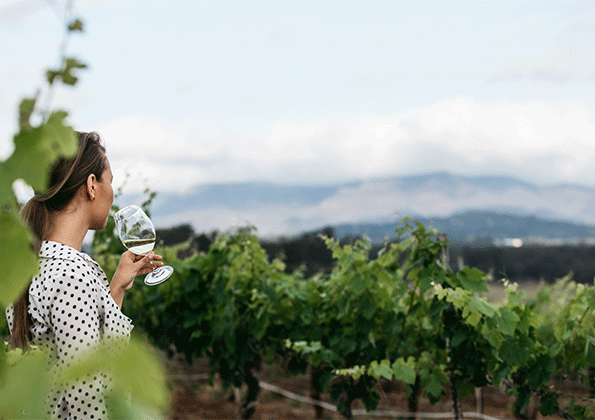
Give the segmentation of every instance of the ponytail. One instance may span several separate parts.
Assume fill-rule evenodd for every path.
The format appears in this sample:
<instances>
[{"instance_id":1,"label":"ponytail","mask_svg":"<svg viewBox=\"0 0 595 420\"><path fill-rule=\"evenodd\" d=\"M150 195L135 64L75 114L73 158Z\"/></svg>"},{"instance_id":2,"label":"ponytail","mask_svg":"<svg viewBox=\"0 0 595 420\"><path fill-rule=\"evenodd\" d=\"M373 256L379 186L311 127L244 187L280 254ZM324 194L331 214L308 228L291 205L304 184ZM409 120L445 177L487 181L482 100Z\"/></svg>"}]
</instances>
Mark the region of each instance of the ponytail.
<instances>
[{"instance_id":1,"label":"ponytail","mask_svg":"<svg viewBox=\"0 0 595 420\"><path fill-rule=\"evenodd\" d=\"M28 201L21 211L21 216L28 226L35 239L33 249L37 252L50 230L52 213L62 210L69 204L81 186L85 184L89 175L94 174L100 182L106 166L105 148L101 143L101 139L97 133L92 132L88 133L78 133L79 141L78 154L73 158L59 158L54 164L50 173L49 187L45 193L37 194ZM11 347L27 350L31 340L30 323L28 311L30 281L28 286L13 305L14 314L11 335Z\"/></svg>"},{"instance_id":2,"label":"ponytail","mask_svg":"<svg viewBox=\"0 0 595 420\"><path fill-rule=\"evenodd\" d=\"M35 244L34 248L37 252L41 243L46 236L49 229L50 220L50 215L45 201L42 200L39 194L37 194L26 203L21 211L21 216L29 228L35 239Z\"/></svg>"},{"instance_id":3,"label":"ponytail","mask_svg":"<svg viewBox=\"0 0 595 420\"><path fill-rule=\"evenodd\" d=\"M20 348L24 351L29 350L29 344L31 340L30 323L28 311L29 295L29 287L31 283L30 281L29 283L19 298L13 303L13 320L10 343L12 349Z\"/></svg>"},{"instance_id":4,"label":"ponytail","mask_svg":"<svg viewBox=\"0 0 595 420\"><path fill-rule=\"evenodd\" d=\"M10 343L11 342L11 349L20 348L25 351L29 349L29 343L31 339L29 313L28 315L29 293L29 287L31 283L30 281L21 295L13 304L13 320ZM34 195L25 205L21 211L21 216L30 228L35 240L32 248L37 252L39 249L42 241L45 237L49 226L49 212L44 201L40 200L39 195Z\"/></svg>"}]
</instances>

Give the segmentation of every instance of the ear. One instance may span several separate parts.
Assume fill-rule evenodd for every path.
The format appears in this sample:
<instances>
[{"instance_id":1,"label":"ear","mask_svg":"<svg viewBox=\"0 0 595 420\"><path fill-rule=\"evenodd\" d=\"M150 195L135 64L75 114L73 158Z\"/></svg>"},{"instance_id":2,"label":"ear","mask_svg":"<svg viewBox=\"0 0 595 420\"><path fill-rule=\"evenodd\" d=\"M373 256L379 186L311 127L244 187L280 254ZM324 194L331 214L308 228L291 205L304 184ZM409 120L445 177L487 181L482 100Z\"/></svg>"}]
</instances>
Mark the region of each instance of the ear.
<instances>
[{"instance_id":1,"label":"ear","mask_svg":"<svg viewBox=\"0 0 595 420\"><path fill-rule=\"evenodd\" d=\"M87 196L91 202L95 199L95 198L97 190L96 183L97 180L95 174L90 174L87 179L86 186L86 190Z\"/></svg>"}]
</instances>

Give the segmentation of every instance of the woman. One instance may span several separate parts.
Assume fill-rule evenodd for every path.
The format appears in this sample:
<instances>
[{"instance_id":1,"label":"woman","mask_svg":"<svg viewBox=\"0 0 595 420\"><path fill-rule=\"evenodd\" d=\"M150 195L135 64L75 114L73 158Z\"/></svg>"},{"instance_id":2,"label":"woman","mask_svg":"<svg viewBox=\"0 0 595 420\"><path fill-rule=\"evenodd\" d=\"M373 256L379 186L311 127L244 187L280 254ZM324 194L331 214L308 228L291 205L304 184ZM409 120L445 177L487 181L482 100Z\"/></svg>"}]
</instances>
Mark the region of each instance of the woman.
<instances>
[{"instance_id":1,"label":"woman","mask_svg":"<svg viewBox=\"0 0 595 420\"><path fill-rule=\"evenodd\" d=\"M79 148L76 157L68 159L61 158L53 165L47 193L35 195L24 207L22 213L38 242L40 271L20 298L7 312L8 324L11 328L11 346L26 349L31 344L44 347L48 351L51 370L55 373L72 363L86 351L108 339L129 337L132 326L131 321L120 310L125 292L131 288L135 277L152 271L152 265L161 266L161 256L151 253L141 258L128 251L123 254L110 283L97 263L80 250L87 230L99 230L105 227L113 199L111 167L97 133L79 133ZM108 417L104 393L109 388L108 377L103 373L73 384L58 386L49 398L47 416L53 419L102 419Z\"/></svg>"}]
</instances>

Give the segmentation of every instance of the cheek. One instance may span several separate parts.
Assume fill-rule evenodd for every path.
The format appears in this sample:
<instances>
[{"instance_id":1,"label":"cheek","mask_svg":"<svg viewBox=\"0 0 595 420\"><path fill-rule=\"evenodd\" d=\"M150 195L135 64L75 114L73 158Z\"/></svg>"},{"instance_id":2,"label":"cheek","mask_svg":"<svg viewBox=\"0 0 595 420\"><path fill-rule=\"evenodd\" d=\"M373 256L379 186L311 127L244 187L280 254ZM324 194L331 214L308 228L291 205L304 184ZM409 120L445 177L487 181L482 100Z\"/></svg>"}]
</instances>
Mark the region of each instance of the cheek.
<instances>
[{"instance_id":1,"label":"cheek","mask_svg":"<svg viewBox=\"0 0 595 420\"><path fill-rule=\"evenodd\" d=\"M112 188L111 184L108 184L106 188L106 194L105 194L107 201L107 205L108 203L110 208L113 203L114 199L114 195L113 186Z\"/></svg>"}]
</instances>

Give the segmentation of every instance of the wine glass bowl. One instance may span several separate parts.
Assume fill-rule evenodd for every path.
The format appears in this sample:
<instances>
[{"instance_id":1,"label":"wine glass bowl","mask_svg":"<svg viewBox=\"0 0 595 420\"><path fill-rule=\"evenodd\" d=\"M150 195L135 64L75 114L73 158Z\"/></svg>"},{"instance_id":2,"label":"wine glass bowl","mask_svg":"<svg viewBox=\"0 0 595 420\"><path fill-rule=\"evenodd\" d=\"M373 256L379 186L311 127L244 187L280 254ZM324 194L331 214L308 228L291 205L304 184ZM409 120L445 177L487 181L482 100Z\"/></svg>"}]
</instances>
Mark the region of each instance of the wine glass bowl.
<instances>
[{"instance_id":1,"label":"wine glass bowl","mask_svg":"<svg viewBox=\"0 0 595 420\"><path fill-rule=\"evenodd\" d=\"M114 216L117 233L124 246L136 255L144 255L153 250L156 239L156 234L154 226L150 219L139 206L133 205L128 205L117 212ZM148 285L155 285L161 283L171 276L173 272L173 268L168 266L164 266L157 268L153 267L153 271L146 276L144 282Z\"/></svg>"}]
</instances>

